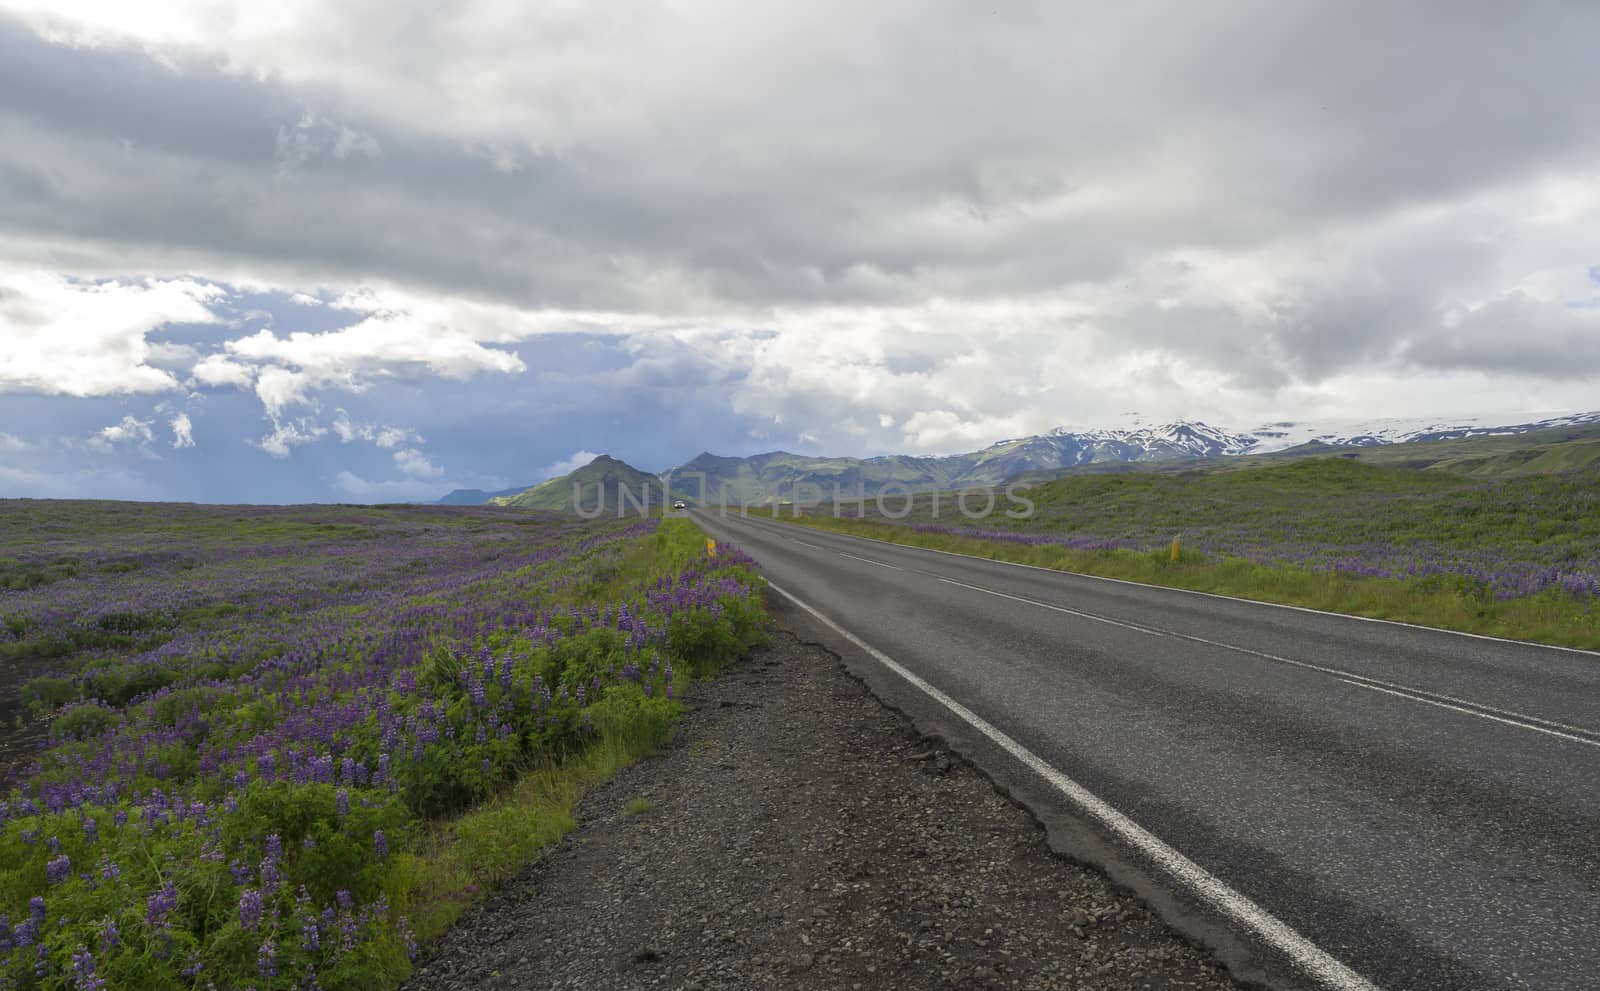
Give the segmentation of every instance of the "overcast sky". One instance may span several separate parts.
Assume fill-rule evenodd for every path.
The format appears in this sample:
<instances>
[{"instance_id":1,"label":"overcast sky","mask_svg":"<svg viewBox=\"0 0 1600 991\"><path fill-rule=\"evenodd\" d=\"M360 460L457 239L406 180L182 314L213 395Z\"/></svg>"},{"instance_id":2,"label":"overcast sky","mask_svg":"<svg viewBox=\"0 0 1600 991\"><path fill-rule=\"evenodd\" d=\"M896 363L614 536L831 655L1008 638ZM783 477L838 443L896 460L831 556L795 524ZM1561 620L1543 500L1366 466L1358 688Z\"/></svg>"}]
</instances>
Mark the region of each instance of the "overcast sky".
<instances>
[{"instance_id":1,"label":"overcast sky","mask_svg":"<svg viewBox=\"0 0 1600 991\"><path fill-rule=\"evenodd\" d=\"M0 0L0 494L254 501L411 499L534 481L599 451L659 470L700 452L953 452L1052 427L1188 417L1243 430L1270 421L1600 409L1600 56L1600 4L1439 2L1080 3L832 2L529 3L524 0Z\"/></svg>"}]
</instances>

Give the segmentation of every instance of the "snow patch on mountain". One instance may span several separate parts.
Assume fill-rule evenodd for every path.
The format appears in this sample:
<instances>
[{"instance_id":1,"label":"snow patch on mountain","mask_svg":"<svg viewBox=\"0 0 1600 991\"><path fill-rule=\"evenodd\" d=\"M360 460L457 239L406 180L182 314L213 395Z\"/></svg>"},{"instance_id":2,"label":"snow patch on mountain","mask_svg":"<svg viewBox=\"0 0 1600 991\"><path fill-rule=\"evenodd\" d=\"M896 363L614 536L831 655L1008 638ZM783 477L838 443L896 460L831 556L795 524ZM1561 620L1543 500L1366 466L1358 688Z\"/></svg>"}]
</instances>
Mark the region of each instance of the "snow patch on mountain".
<instances>
[{"instance_id":1,"label":"snow patch on mountain","mask_svg":"<svg viewBox=\"0 0 1600 991\"><path fill-rule=\"evenodd\" d=\"M1301 422L1287 421L1268 424L1247 433L1254 442L1249 453L1265 453L1282 450L1313 442L1346 447L1363 447L1422 441L1454 439L1478 436L1504 436L1562 427L1600 424L1600 412L1570 413L1565 411L1529 420L1529 413L1448 418L1424 417L1392 418L1364 421Z\"/></svg>"}]
</instances>

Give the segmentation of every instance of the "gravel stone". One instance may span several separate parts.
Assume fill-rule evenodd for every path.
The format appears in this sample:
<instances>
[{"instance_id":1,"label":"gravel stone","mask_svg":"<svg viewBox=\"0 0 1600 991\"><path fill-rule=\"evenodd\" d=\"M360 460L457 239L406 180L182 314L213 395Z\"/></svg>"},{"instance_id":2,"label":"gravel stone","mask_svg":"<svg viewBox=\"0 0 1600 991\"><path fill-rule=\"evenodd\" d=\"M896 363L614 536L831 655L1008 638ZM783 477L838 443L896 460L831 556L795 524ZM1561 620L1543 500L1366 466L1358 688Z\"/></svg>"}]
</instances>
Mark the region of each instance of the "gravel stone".
<instances>
[{"instance_id":1,"label":"gravel stone","mask_svg":"<svg viewBox=\"0 0 1600 991\"><path fill-rule=\"evenodd\" d=\"M1216 961L1165 927L1150 910L1094 872L1053 855L1039 826L959 757L916 733L905 718L885 708L827 652L782 633L715 679L694 687L674 741L657 757L624 771L580 801L575 832L470 913L438 943L406 989L433 991L488 985L525 989L774 988L903 989L995 988L1154 991L1235 988ZM656 804L644 814L624 816L627 802L642 795Z\"/></svg>"}]
</instances>

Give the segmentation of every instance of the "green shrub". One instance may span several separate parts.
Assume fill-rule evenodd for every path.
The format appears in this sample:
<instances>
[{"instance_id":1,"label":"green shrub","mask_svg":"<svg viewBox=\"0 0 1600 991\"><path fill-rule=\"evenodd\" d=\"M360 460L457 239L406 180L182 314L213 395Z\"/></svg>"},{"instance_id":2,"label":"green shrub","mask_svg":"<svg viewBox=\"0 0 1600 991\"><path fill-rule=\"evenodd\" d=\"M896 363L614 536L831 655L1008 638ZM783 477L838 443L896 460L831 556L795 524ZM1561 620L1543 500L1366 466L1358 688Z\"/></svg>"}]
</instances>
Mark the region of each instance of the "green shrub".
<instances>
[{"instance_id":1,"label":"green shrub","mask_svg":"<svg viewBox=\"0 0 1600 991\"><path fill-rule=\"evenodd\" d=\"M53 740L83 740L101 733L122 720L117 711L97 702L83 702L62 707L52 721L50 733Z\"/></svg>"}]
</instances>

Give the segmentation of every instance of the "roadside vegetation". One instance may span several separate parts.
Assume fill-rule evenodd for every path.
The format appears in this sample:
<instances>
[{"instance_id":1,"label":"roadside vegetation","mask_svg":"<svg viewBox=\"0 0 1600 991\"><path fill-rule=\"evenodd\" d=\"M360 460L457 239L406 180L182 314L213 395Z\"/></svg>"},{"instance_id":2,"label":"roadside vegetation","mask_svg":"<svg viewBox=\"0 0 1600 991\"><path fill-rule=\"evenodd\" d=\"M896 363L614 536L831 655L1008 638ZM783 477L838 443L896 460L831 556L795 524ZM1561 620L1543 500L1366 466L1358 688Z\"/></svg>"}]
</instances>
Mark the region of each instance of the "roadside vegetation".
<instances>
[{"instance_id":1,"label":"roadside vegetation","mask_svg":"<svg viewBox=\"0 0 1600 991\"><path fill-rule=\"evenodd\" d=\"M35 719L48 722L48 745L12 773L0 810L0 988L392 988L409 974L419 945L441 933L470 905L571 828L571 806L585 790L668 739L689 680L712 673L764 636L758 576L731 547L708 557L703 535L687 520L578 521L570 517L451 508L297 509L0 503L0 531L25 574L71 559L79 574L0 591L0 641L9 673L34 673L23 689Z\"/></svg>"},{"instance_id":2,"label":"roadside vegetation","mask_svg":"<svg viewBox=\"0 0 1600 991\"><path fill-rule=\"evenodd\" d=\"M918 546L1049 568L1513 638L1600 650L1600 464L1575 471L1484 481L1436 472L1378 467L1329 457L1273 466L1185 473L1144 471L1076 476L1044 483L1026 492L1036 509L1029 519L1008 519L1002 510L977 521L962 516L949 493L939 499L920 495L903 520L880 516L874 503L844 507L843 518L815 511L798 520L807 525ZM1179 541L1179 560L1170 559L1173 538ZM891 502L885 508L897 514L904 502Z\"/></svg>"}]
</instances>

